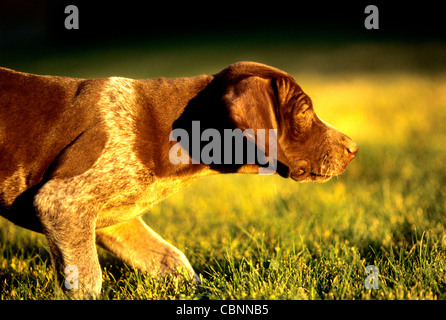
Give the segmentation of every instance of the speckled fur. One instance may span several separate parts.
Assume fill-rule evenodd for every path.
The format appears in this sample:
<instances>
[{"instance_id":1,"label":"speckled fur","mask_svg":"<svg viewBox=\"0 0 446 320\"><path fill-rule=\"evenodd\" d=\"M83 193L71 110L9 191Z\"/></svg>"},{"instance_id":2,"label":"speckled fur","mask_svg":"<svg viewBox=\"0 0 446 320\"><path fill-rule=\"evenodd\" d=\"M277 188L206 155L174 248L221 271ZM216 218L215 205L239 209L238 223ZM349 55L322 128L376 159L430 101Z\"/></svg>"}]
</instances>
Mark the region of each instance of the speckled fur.
<instances>
[{"instance_id":1,"label":"speckled fur","mask_svg":"<svg viewBox=\"0 0 446 320\"><path fill-rule=\"evenodd\" d=\"M71 178L51 180L44 185L35 196L34 204L48 240L56 270L62 275L66 265L76 265L79 270L80 284L87 288L90 294L97 295L101 287L101 274L95 246L96 241L109 250L141 269L156 275L175 271L176 267L183 268L193 277L193 269L183 254L148 228L138 217L163 198L159 193L168 188L170 194L180 189L184 183L182 179L174 178L157 179L152 171L142 164L132 150L135 140L134 114L131 106L136 105L132 85L132 79L110 78L104 85L98 103L108 135L108 140L100 156L91 168L82 174ZM131 244L126 246L123 253L119 242L124 241L117 234L126 233L125 241ZM129 237L135 240L144 239L144 247L136 246ZM130 224L138 224L139 228L132 227L130 232L125 232ZM133 255L131 247L141 251L139 255ZM163 252L161 257L153 256L154 251ZM101 229L97 234L96 240L96 229Z\"/></svg>"}]
</instances>

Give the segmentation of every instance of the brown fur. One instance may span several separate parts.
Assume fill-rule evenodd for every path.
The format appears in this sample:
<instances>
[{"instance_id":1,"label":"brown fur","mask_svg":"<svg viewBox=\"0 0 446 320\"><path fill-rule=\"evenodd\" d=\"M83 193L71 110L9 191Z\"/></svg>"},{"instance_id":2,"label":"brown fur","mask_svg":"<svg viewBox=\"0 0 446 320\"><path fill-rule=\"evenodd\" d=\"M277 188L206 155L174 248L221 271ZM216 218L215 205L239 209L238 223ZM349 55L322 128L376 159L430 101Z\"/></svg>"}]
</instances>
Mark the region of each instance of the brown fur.
<instances>
[{"instance_id":1,"label":"brown fur","mask_svg":"<svg viewBox=\"0 0 446 320\"><path fill-rule=\"evenodd\" d=\"M272 67L250 62L239 62L214 75L175 79L136 80L116 77L88 80L26 74L0 67L0 214L15 223L46 235L60 285L64 282L66 265L75 265L79 270L80 294L98 296L101 288L101 273L96 250L96 243L109 250L129 264L155 276L182 270L193 277L194 271L184 255L144 224L140 216L153 205L201 176L213 174L234 172L255 173L259 167L255 164L224 165L218 164L172 164L169 160L169 151L176 142L168 139L173 129L182 128L190 130L192 120L199 120L203 130L207 128L224 129L278 129L277 172L284 177L290 177L297 181L311 180L324 181L335 175L342 173L357 151L357 145L346 136L323 122L316 116L309 98L290 75ZM256 137L247 137L255 143Z\"/></svg>"}]
</instances>

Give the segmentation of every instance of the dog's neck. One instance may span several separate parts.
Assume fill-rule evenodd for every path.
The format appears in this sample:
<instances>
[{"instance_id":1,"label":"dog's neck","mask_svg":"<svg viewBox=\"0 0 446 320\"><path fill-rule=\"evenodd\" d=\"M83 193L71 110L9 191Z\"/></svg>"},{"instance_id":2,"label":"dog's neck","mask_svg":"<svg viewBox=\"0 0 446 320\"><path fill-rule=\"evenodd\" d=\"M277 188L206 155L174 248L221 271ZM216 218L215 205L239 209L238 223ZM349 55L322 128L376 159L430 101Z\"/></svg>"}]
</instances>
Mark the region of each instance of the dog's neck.
<instances>
[{"instance_id":1,"label":"dog's neck","mask_svg":"<svg viewBox=\"0 0 446 320\"><path fill-rule=\"evenodd\" d=\"M201 76L193 78L159 79L138 81L136 88L140 101L141 111L136 125L139 133L138 140L136 144L137 152L142 162L148 166L153 166L154 173L159 177L168 177L179 176L183 178L204 176L222 173L258 173L258 167L254 165L234 166L221 167L217 169L201 163L173 164L169 158L170 149L178 142L169 140L169 136L173 130L181 128L191 133L191 127L192 121L199 121L202 130L209 128L224 129L233 126L228 120L227 109L220 97L224 94L224 89L213 76ZM158 92L169 93L162 96L155 94Z\"/></svg>"},{"instance_id":2,"label":"dog's neck","mask_svg":"<svg viewBox=\"0 0 446 320\"><path fill-rule=\"evenodd\" d=\"M200 76L192 78L186 78L142 80L137 82L135 88L140 99L139 104L140 111L138 115L136 126L139 134L136 143L136 152L143 164L149 167L153 170L158 177L171 177L180 176L185 178L193 176L213 174L204 164L182 164L174 165L169 160L169 154L170 148L177 142L173 141L169 141L169 137L174 127L174 122L180 118L185 111L191 101L199 95L212 82L213 76ZM156 94L163 91L163 94Z\"/></svg>"}]
</instances>

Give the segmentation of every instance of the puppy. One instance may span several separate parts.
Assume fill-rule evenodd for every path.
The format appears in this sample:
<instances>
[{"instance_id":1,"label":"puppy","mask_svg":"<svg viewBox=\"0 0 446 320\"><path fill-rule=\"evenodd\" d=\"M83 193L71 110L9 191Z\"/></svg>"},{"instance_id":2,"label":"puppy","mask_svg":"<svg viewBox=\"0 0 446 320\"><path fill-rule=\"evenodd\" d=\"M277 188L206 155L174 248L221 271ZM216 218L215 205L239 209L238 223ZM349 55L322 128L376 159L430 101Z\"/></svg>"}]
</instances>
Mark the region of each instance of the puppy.
<instances>
[{"instance_id":1,"label":"puppy","mask_svg":"<svg viewBox=\"0 0 446 320\"><path fill-rule=\"evenodd\" d=\"M179 272L192 279L196 275L184 254L160 237L142 221L141 215L158 202L202 176L224 173L273 173L299 181L324 181L343 172L358 150L357 145L349 138L318 118L310 99L290 75L273 67L251 62L238 62L215 74L190 78L139 80L115 77L100 79L78 79L63 77L31 75L0 67L0 214L19 226L45 233L59 284L65 291L75 291L82 297L98 297L101 289L101 272L96 247L96 243L110 251L129 265L156 276ZM239 141L236 145L230 145L233 140Z\"/></svg>"}]
</instances>

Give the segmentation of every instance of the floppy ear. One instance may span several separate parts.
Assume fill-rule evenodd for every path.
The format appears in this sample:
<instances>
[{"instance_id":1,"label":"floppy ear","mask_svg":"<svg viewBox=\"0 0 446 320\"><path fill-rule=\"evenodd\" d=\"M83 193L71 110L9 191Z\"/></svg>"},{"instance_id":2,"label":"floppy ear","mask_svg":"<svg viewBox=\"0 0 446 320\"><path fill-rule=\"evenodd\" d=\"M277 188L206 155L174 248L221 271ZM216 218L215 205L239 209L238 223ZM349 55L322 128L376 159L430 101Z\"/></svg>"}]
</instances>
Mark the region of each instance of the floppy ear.
<instances>
[{"instance_id":1,"label":"floppy ear","mask_svg":"<svg viewBox=\"0 0 446 320\"><path fill-rule=\"evenodd\" d=\"M233 79L227 86L223 96L223 100L227 107L230 119L240 130L253 129L254 135L245 135L248 140L253 143L266 154L276 154L275 164L277 162L276 171L283 177L289 177L290 171L289 169L290 165L289 161L280 145L282 131L281 124L280 106L284 100L286 100L288 93L287 81L258 76L246 76L246 74L237 80ZM275 140L275 147L271 142ZM259 134L263 131L258 129L263 129L264 134ZM277 137L270 137L271 134ZM268 129L276 129L275 131Z\"/></svg>"}]
</instances>

